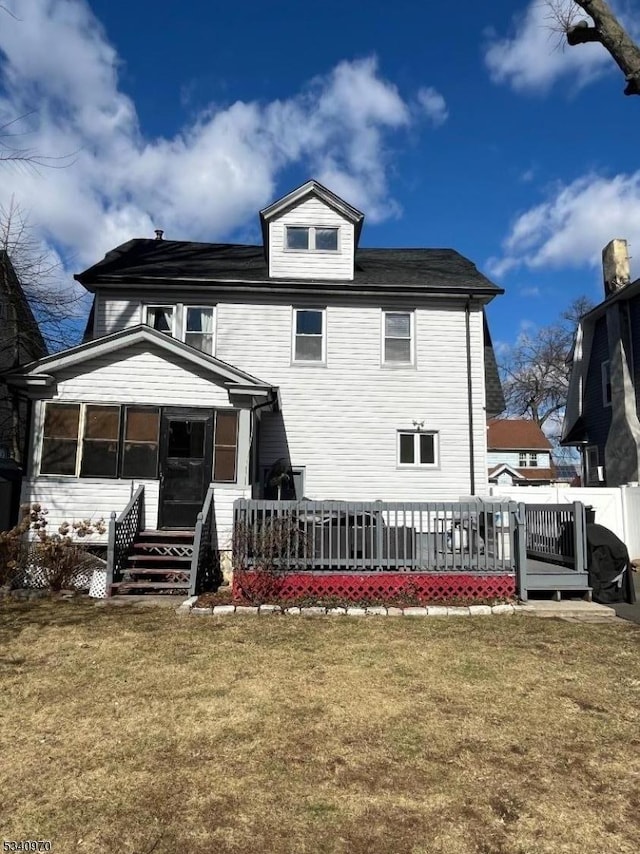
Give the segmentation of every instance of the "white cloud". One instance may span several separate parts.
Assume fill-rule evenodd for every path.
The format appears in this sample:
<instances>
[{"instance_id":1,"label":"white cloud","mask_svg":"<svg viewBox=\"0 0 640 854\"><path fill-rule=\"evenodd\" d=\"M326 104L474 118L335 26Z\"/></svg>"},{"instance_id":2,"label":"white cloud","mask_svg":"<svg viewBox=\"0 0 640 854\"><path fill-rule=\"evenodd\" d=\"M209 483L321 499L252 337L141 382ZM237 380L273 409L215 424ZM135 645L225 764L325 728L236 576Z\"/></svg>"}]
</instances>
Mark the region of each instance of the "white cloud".
<instances>
[{"instance_id":1,"label":"white cloud","mask_svg":"<svg viewBox=\"0 0 640 854\"><path fill-rule=\"evenodd\" d=\"M492 37L485 50L485 61L493 82L509 84L516 91L533 93L546 91L559 79L568 78L574 88L581 88L607 71L615 67L610 56L600 44L593 43L571 47L567 45L563 34L559 32L551 11L551 5L545 0L533 0L529 5L514 17L512 35L502 38ZM568 0L559 4L562 8L575 12L575 19L588 19L587 14L573 3ZM620 5L613 2L612 6L619 15L621 10Z\"/></svg>"},{"instance_id":2,"label":"white cloud","mask_svg":"<svg viewBox=\"0 0 640 854\"><path fill-rule=\"evenodd\" d=\"M490 260L488 266L492 275L501 277L510 270L522 265L532 269L578 267L588 265L596 267L601 264L601 249L613 238L627 238L631 245L640 245L640 171L630 174L621 174L608 178L592 174L583 177L566 186L561 185L549 199L521 214L516 220L503 244L505 252L502 258Z\"/></svg>"},{"instance_id":3,"label":"white cloud","mask_svg":"<svg viewBox=\"0 0 640 854\"><path fill-rule=\"evenodd\" d=\"M3 0L18 19L3 15L0 37L1 51L0 120L29 114L30 136L16 138L15 143L50 156L72 155L65 169L3 169L0 203L14 194L51 244L75 255L74 268L96 262L108 249L133 237L152 236L154 227L164 227L168 239L216 240L226 237L255 217L258 210L273 199L280 172L293 165L306 167L306 173L326 183L360 208L375 222L398 214L399 208L389 193L387 170L389 136L413 122L412 110L393 84L381 77L374 57L340 63L327 74L313 79L299 93L268 103L238 101L222 108L213 106L170 138L145 139L133 101L118 88L119 58L85 0Z\"/></svg>"},{"instance_id":4,"label":"white cloud","mask_svg":"<svg viewBox=\"0 0 640 854\"><path fill-rule=\"evenodd\" d=\"M435 126L441 126L447 119L449 114L446 102L443 96L434 87L424 87L419 90L417 96L418 101L421 107Z\"/></svg>"}]
</instances>

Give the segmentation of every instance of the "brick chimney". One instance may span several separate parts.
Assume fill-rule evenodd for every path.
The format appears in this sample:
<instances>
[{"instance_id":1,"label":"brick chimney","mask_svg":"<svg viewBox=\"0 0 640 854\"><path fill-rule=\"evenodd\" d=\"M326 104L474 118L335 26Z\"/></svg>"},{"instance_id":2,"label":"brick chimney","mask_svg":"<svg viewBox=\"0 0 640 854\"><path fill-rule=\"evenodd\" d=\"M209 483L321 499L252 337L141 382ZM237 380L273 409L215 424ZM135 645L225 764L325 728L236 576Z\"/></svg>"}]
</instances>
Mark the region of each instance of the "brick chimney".
<instances>
[{"instance_id":1,"label":"brick chimney","mask_svg":"<svg viewBox=\"0 0 640 854\"><path fill-rule=\"evenodd\" d=\"M630 283L630 267L627 240L623 239L612 239L602 251L603 270L605 297L609 297Z\"/></svg>"}]
</instances>

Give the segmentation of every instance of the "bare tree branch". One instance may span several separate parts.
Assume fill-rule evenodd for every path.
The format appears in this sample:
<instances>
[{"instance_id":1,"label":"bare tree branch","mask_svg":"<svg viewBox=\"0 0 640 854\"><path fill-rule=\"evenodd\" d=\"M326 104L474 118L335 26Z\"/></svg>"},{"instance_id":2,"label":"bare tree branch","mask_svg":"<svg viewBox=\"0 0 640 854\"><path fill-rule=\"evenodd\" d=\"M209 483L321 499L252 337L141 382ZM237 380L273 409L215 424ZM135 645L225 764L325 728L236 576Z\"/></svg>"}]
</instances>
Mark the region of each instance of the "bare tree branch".
<instances>
[{"instance_id":1,"label":"bare tree branch","mask_svg":"<svg viewBox=\"0 0 640 854\"><path fill-rule=\"evenodd\" d=\"M568 359L572 346L577 322L582 315L592 307L592 303L584 296L573 302L562 314L556 323L536 330L534 334L523 334L503 357L499 366L507 407L507 413L512 416L529 418L537 422L541 427L546 426L546 433L553 439L558 431L560 416L565 406L569 383L570 367Z\"/></svg>"},{"instance_id":2,"label":"bare tree branch","mask_svg":"<svg viewBox=\"0 0 640 854\"><path fill-rule=\"evenodd\" d=\"M572 46L598 41L606 49L623 73L627 84L624 91L625 95L640 95L640 48L631 37L605 0L546 0L546 4L549 8L549 17L556 22L557 28L566 34L567 43ZM590 20L580 20L579 8L589 16Z\"/></svg>"}]
</instances>

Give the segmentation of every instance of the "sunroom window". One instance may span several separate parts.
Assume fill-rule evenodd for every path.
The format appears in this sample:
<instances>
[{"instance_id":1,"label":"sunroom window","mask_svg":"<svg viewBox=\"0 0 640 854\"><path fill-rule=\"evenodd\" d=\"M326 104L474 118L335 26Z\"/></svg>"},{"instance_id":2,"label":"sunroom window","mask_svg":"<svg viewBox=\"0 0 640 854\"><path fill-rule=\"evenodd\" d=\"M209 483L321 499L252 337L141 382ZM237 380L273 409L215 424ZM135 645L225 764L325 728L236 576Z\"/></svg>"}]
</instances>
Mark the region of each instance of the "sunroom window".
<instances>
[{"instance_id":1,"label":"sunroom window","mask_svg":"<svg viewBox=\"0 0 640 854\"><path fill-rule=\"evenodd\" d=\"M117 477L119 433L120 429L120 406L86 405L85 410L84 427L80 473L80 477Z\"/></svg>"},{"instance_id":2,"label":"sunroom window","mask_svg":"<svg viewBox=\"0 0 640 854\"><path fill-rule=\"evenodd\" d=\"M45 474L74 475L76 471L76 465L80 411L80 404L67 404L47 403L46 409L43 434L40 473Z\"/></svg>"}]
</instances>

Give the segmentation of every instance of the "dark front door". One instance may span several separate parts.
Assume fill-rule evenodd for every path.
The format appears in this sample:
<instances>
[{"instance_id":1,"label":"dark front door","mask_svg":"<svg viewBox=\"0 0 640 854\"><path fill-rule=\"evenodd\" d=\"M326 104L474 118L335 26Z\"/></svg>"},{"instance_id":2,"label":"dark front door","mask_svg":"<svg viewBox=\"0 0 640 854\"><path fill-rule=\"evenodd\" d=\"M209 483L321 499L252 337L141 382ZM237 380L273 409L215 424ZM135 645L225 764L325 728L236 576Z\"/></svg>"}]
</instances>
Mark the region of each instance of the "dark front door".
<instances>
[{"instance_id":1,"label":"dark front door","mask_svg":"<svg viewBox=\"0 0 640 854\"><path fill-rule=\"evenodd\" d=\"M200 511L212 476L213 420L213 411L204 409L164 409L162 413L160 455L159 528L195 528L197 515Z\"/></svg>"}]
</instances>

